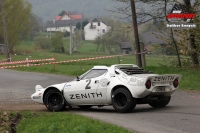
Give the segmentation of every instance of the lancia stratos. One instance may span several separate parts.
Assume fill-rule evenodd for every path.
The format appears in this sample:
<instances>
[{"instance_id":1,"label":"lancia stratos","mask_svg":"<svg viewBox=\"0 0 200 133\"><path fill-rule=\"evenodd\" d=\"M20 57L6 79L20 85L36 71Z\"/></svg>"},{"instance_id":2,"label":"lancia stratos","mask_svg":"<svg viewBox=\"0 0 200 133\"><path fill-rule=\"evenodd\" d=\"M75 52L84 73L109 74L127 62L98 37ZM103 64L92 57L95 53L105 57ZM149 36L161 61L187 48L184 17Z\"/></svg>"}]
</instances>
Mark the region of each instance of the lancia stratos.
<instances>
[{"instance_id":1,"label":"lancia stratos","mask_svg":"<svg viewBox=\"0 0 200 133\"><path fill-rule=\"evenodd\" d=\"M132 64L120 64L107 67L108 66L95 66L91 69L83 74L72 81L59 84L52 85L44 88L40 85L36 85L34 94L32 94L31 99L36 102L43 104L51 111L59 111L63 109L67 106L71 107L73 106L77 106L81 108L89 108L93 106L105 106L112 105L116 111L123 113L132 111L137 104L148 104L154 108L164 107L170 102L171 96L178 88L181 77L181 75L177 74L168 74L160 75L140 68L136 65Z\"/></svg>"}]
</instances>

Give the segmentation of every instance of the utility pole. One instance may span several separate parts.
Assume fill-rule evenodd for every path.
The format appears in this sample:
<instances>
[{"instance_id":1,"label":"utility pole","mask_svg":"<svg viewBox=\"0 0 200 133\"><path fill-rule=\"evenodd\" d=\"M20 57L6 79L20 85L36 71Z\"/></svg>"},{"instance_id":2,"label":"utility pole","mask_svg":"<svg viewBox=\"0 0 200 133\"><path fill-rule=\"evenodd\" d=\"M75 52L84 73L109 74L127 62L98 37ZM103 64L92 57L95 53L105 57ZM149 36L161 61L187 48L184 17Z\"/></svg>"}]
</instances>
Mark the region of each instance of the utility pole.
<instances>
[{"instance_id":1,"label":"utility pole","mask_svg":"<svg viewBox=\"0 0 200 133\"><path fill-rule=\"evenodd\" d=\"M72 53L72 25L70 25L70 56Z\"/></svg>"},{"instance_id":2,"label":"utility pole","mask_svg":"<svg viewBox=\"0 0 200 133\"><path fill-rule=\"evenodd\" d=\"M80 36L80 42L82 45L82 39L83 41L82 37L82 33L83 29L82 31L83 26L82 23L83 23L83 19L81 17L81 28L80 33L81 31Z\"/></svg>"},{"instance_id":3,"label":"utility pole","mask_svg":"<svg viewBox=\"0 0 200 133\"><path fill-rule=\"evenodd\" d=\"M10 62L11 60L11 56L9 48L8 40L7 31L5 17L4 7L4 3L3 0L0 0L1 7L2 19L3 23L4 37L4 41L6 48L6 52L7 62Z\"/></svg>"},{"instance_id":4,"label":"utility pole","mask_svg":"<svg viewBox=\"0 0 200 133\"><path fill-rule=\"evenodd\" d=\"M132 13L133 26L134 30L135 41L136 49L136 59L137 65L140 67L144 67L142 65L142 61L141 54L144 54L142 53L141 52L140 44L138 32L137 19L135 5L135 0L130 0Z\"/></svg>"}]
</instances>

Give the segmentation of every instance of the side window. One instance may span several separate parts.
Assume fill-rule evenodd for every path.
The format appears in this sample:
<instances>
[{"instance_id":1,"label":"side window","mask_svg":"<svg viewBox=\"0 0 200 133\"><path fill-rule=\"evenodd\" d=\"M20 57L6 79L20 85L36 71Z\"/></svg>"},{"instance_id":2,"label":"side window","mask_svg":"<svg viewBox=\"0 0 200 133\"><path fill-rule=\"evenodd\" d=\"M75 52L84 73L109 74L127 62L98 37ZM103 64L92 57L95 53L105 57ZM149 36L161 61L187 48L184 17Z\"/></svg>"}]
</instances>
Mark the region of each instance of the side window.
<instances>
[{"instance_id":1,"label":"side window","mask_svg":"<svg viewBox=\"0 0 200 133\"><path fill-rule=\"evenodd\" d=\"M104 30L103 28L102 33L105 33L105 29Z\"/></svg>"},{"instance_id":2,"label":"side window","mask_svg":"<svg viewBox=\"0 0 200 133\"><path fill-rule=\"evenodd\" d=\"M108 71L105 69L94 69L92 70L88 73L86 74L88 75L84 75L81 79L83 80L84 79L89 79L93 78L98 77L106 73Z\"/></svg>"},{"instance_id":3,"label":"side window","mask_svg":"<svg viewBox=\"0 0 200 133\"><path fill-rule=\"evenodd\" d=\"M100 22L98 22L98 26L100 26Z\"/></svg>"}]
</instances>

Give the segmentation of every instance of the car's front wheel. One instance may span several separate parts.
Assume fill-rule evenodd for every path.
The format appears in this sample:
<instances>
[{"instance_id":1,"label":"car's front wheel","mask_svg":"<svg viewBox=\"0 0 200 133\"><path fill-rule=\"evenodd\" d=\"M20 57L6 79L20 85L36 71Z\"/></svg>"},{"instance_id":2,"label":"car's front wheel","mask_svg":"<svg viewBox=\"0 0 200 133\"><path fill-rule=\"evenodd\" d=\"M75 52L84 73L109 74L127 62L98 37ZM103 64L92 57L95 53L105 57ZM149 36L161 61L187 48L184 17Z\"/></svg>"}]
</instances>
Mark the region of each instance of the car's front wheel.
<instances>
[{"instance_id":1,"label":"car's front wheel","mask_svg":"<svg viewBox=\"0 0 200 133\"><path fill-rule=\"evenodd\" d=\"M112 95L112 103L115 110L121 113L124 113L132 111L135 108L136 104L136 100L132 97L131 93L126 89L124 88L120 88L116 90L115 90Z\"/></svg>"},{"instance_id":2,"label":"car's front wheel","mask_svg":"<svg viewBox=\"0 0 200 133\"><path fill-rule=\"evenodd\" d=\"M148 104L154 108L159 108L164 107L170 102L171 98L171 96L167 97L162 97L157 99L159 100L153 101L148 102Z\"/></svg>"},{"instance_id":3,"label":"car's front wheel","mask_svg":"<svg viewBox=\"0 0 200 133\"><path fill-rule=\"evenodd\" d=\"M61 93L61 92L55 89L51 89L53 90L49 90L45 95L44 98L44 102L47 108L51 111L59 111L65 108L66 106L65 101L62 94Z\"/></svg>"}]
</instances>

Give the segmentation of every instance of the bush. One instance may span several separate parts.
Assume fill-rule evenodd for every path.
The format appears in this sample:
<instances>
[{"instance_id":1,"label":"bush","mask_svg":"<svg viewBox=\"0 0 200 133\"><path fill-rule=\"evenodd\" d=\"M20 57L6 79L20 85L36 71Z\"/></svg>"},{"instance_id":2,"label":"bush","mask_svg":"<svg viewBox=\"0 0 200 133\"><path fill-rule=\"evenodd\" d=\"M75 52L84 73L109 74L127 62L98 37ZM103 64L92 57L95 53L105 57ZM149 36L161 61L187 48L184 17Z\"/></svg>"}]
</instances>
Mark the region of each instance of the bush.
<instances>
[{"instance_id":1,"label":"bush","mask_svg":"<svg viewBox=\"0 0 200 133\"><path fill-rule=\"evenodd\" d=\"M63 33L61 32L54 32L56 33L52 36L51 41L51 45L54 49L55 52L64 53L65 51L62 38L63 38Z\"/></svg>"},{"instance_id":2,"label":"bush","mask_svg":"<svg viewBox=\"0 0 200 133\"><path fill-rule=\"evenodd\" d=\"M18 46L15 46L13 50L14 54L21 55L28 55L32 52L31 48L27 49L25 46L21 45L16 45Z\"/></svg>"},{"instance_id":3,"label":"bush","mask_svg":"<svg viewBox=\"0 0 200 133\"><path fill-rule=\"evenodd\" d=\"M39 37L35 39L35 45L38 46L43 49L49 49L51 45L50 39L46 37Z\"/></svg>"}]
</instances>

